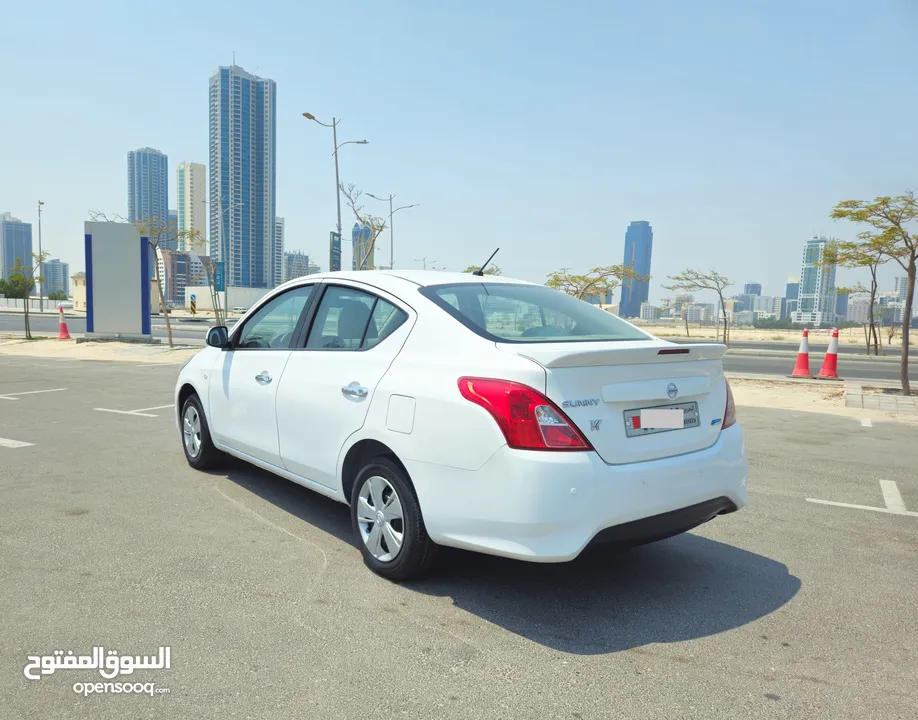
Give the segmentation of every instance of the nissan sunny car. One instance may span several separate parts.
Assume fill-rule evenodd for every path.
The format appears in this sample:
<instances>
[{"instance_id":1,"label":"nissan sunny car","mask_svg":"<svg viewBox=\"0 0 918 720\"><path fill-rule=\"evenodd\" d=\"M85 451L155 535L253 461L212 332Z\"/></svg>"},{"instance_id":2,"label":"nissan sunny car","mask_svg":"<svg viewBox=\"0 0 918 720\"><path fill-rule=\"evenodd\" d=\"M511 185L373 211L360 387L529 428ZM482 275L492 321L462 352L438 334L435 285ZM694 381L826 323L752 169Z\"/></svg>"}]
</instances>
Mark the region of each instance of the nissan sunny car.
<instances>
[{"instance_id":1,"label":"nissan sunny car","mask_svg":"<svg viewBox=\"0 0 918 720\"><path fill-rule=\"evenodd\" d=\"M641 544L675 535L745 506L748 465L744 441L722 362L726 347L718 344L675 344L658 339L596 306L540 285L505 278L429 271L369 271L320 274L296 279L267 293L232 329L211 328L206 347L183 365L175 389L176 416L185 455L190 466L204 471L229 454L349 505L355 542L371 570L394 581L418 577L430 567L441 545L536 562L568 562L593 543Z\"/></svg>"}]
</instances>

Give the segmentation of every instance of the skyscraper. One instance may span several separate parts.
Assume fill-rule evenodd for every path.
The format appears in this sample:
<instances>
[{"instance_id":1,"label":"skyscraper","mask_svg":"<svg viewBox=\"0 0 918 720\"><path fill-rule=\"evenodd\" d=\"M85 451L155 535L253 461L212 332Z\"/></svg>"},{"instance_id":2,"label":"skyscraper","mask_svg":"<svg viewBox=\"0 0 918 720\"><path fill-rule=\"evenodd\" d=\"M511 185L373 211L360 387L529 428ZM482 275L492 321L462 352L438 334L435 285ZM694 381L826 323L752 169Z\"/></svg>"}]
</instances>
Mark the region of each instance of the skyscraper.
<instances>
[{"instance_id":1,"label":"skyscraper","mask_svg":"<svg viewBox=\"0 0 918 720\"><path fill-rule=\"evenodd\" d=\"M908 276L899 276L894 279L894 292L898 300L904 303L907 296L907 290Z\"/></svg>"},{"instance_id":2,"label":"skyscraper","mask_svg":"<svg viewBox=\"0 0 918 720\"><path fill-rule=\"evenodd\" d=\"M160 151L148 147L128 152L127 157L128 181L128 220L134 223L145 223L152 218L164 223L168 217L168 157Z\"/></svg>"},{"instance_id":3,"label":"skyscraper","mask_svg":"<svg viewBox=\"0 0 918 720\"><path fill-rule=\"evenodd\" d=\"M762 287L761 283L751 282L746 282L744 285L743 294L753 296L761 296L762 292Z\"/></svg>"},{"instance_id":4,"label":"skyscraper","mask_svg":"<svg viewBox=\"0 0 918 720\"><path fill-rule=\"evenodd\" d=\"M281 282L283 255L275 240L276 192L276 82L255 76L236 65L220 68L210 77L210 163L209 214L211 255L223 262L227 286L270 288Z\"/></svg>"},{"instance_id":5,"label":"skyscraper","mask_svg":"<svg viewBox=\"0 0 918 720\"><path fill-rule=\"evenodd\" d=\"M309 274L309 265L310 263L308 255L300 251L285 252L285 263L284 282Z\"/></svg>"},{"instance_id":6,"label":"skyscraper","mask_svg":"<svg viewBox=\"0 0 918 720\"><path fill-rule=\"evenodd\" d=\"M835 279L836 265L821 265L822 258L829 241L826 237L814 237L805 241L799 285L797 309L791 316L794 324L805 324L815 327L831 324L835 322L836 298Z\"/></svg>"},{"instance_id":7,"label":"skyscraper","mask_svg":"<svg viewBox=\"0 0 918 720\"><path fill-rule=\"evenodd\" d=\"M0 278L7 280L18 259L24 266L31 266L33 261L32 254L32 228L31 223L26 223L12 216L10 212L0 213Z\"/></svg>"},{"instance_id":8,"label":"skyscraper","mask_svg":"<svg viewBox=\"0 0 918 720\"><path fill-rule=\"evenodd\" d=\"M183 234L180 241L180 249L206 255L207 222L206 217L206 168L202 163L182 162L177 165L177 231ZM185 234L196 233L194 241Z\"/></svg>"},{"instance_id":9,"label":"skyscraper","mask_svg":"<svg viewBox=\"0 0 918 720\"><path fill-rule=\"evenodd\" d=\"M371 228L365 224L355 223L352 230L352 245L353 249L352 270L368 270L374 268L374 262L375 248L371 249L370 245L372 234Z\"/></svg>"},{"instance_id":10,"label":"skyscraper","mask_svg":"<svg viewBox=\"0 0 918 720\"><path fill-rule=\"evenodd\" d=\"M281 263L274 268L276 280L275 285L284 281L284 269L285 227L285 218L275 216L274 237L275 261Z\"/></svg>"},{"instance_id":11,"label":"skyscraper","mask_svg":"<svg viewBox=\"0 0 918 720\"><path fill-rule=\"evenodd\" d=\"M641 304L648 302L649 290L649 279L651 264L653 233L650 223L646 221L635 221L630 224L626 232L624 257L623 264L627 267L632 267L636 275L646 278L642 281L632 279L623 281L619 311L619 316L626 318L633 318L640 317L641 311Z\"/></svg>"},{"instance_id":12,"label":"skyscraper","mask_svg":"<svg viewBox=\"0 0 918 720\"><path fill-rule=\"evenodd\" d=\"M70 295L70 285L69 264L58 259L52 259L43 263L41 268L42 286L43 292L47 295L52 293L61 292L68 296Z\"/></svg>"}]
</instances>

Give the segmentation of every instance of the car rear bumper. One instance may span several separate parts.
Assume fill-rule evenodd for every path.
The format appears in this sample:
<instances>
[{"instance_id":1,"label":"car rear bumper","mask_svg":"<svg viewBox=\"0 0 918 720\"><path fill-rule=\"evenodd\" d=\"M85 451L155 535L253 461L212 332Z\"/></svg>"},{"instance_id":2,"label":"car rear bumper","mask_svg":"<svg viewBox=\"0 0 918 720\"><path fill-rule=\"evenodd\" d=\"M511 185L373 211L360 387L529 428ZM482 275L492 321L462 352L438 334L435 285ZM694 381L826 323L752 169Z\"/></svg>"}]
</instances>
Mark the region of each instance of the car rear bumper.
<instances>
[{"instance_id":1,"label":"car rear bumper","mask_svg":"<svg viewBox=\"0 0 918 720\"><path fill-rule=\"evenodd\" d=\"M736 425L723 431L715 444L707 449L680 456L624 465L607 465L595 452L545 452L513 450L504 445L477 472L412 461L404 462L414 482L429 535L439 544L537 562L563 562L577 557L590 542L638 543L652 541L688 530L716 516L740 509L747 503L748 462L742 430Z\"/></svg>"}]
</instances>

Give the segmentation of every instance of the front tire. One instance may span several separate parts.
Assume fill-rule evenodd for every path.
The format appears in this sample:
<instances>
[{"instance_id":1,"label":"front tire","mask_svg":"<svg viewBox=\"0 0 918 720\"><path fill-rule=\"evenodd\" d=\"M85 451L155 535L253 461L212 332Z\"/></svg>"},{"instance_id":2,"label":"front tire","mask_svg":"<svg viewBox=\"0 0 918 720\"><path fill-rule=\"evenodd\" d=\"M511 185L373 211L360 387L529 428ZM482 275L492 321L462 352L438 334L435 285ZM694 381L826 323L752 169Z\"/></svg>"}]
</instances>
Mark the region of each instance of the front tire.
<instances>
[{"instance_id":1,"label":"front tire","mask_svg":"<svg viewBox=\"0 0 918 720\"><path fill-rule=\"evenodd\" d=\"M209 428L200 400L196 394L192 394L186 400L183 406L181 427L183 448L188 464L195 469L204 471L216 467L222 458L222 454L214 445L210 435Z\"/></svg>"},{"instance_id":2,"label":"front tire","mask_svg":"<svg viewBox=\"0 0 918 720\"><path fill-rule=\"evenodd\" d=\"M429 570L435 557L437 547L428 536L414 490L405 472L396 464L386 458L376 458L360 471L351 493L351 512L353 532L366 564L375 573L390 580L401 581L419 578Z\"/></svg>"}]
</instances>

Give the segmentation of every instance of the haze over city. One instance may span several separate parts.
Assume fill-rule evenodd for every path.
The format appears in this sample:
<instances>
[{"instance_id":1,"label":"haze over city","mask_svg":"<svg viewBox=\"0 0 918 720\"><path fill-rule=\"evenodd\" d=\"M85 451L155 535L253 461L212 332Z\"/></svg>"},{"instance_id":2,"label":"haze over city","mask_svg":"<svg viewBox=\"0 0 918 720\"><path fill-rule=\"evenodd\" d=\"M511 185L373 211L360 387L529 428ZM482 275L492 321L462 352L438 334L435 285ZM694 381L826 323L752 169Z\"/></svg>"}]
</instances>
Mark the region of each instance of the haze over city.
<instances>
[{"instance_id":1,"label":"haze over city","mask_svg":"<svg viewBox=\"0 0 918 720\"><path fill-rule=\"evenodd\" d=\"M175 19L156 31L158 52L137 52L137 34L149 32L148 21L112 2L13 7L4 12L10 32L3 45L8 110L0 116L5 171L0 176L0 210L34 223L37 200L43 200L44 248L76 270L82 269L82 224L91 209L127 215L126 152L149 145L169 155L170 207L175 207L174 170L179 161L208 163L208 80L218 67L233 63L277 83L277 215L286 218L286 249L301 249L328 269L328 234L336 222L331 133L301 117L305 110L324 120L340 117L339 140L368 139L369 145L341 150L341 179L372 193L420 205L397 218L395 267L419 267L423 256L450 270L481 262L499 245L498 263L507 275L538 281L560 266L578 271L621 261L625 231L630 221L649 220L655 232L650 300L670 294L660 287L667 276L688 267L714 268L731 278L738 293L744 281L761 282L766 294L780 295L788 276L798 272L802 243L813 234L848 237L853 229L828 220L835 202L906 189L918 154L911 137L917 101L901 91L915 72L908 48L918 11L904 0L875 3L868 17L852 2L781 3L742 8L727 2L627 4L591 2L565 8L547 3L464 3L460 9L356 2L334 9L279 3L253 14L247 3L161 4L157 16ZM840 285L861 276L839 269ZM896 273L891 266L880 273L887 287ZM345 245L354 218L344 211Z\"/></svg>"}]
</instances>

